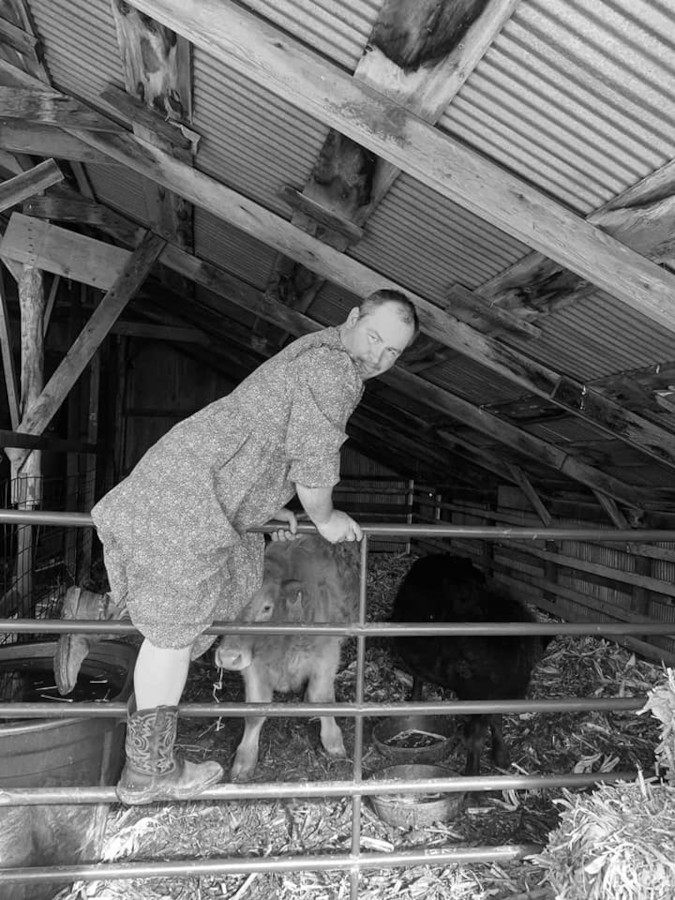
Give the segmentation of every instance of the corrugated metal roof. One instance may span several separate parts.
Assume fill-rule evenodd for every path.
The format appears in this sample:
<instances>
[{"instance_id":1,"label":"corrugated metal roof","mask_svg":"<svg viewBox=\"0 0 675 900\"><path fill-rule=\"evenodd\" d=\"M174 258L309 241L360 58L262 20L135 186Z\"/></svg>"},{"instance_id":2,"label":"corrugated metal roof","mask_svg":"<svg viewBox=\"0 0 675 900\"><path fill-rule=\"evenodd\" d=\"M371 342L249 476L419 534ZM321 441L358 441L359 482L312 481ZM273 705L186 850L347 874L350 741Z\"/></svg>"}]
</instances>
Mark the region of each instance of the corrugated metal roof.
<instances>
[{"instance_id":1,"label":"corrugated metal roof","mask_svg":"<svg viewBox=\"0 0 675 900\"><path fill-rule=\"evenodd\" d=\"M209 213L196 208L194 215L194 238L198 256L214 264L259 289L264 289L271 272L276 255L274 250L267 245L247 235Z\"/></svg>"},{"instance_id":2,"label":"corrugated metal roof","mask_svg":"<svg viewBox=\"0 0 675 900\"><path fill-rule=\"evenodd\" d=\"M374 269L383 272L406 288L439 303L446 299L451 285L458 283L470 289L489 279L527 253L528 248L490 224L435 193L406 174L401 174L371 219L366 224L364 238L350 251L353 256Z\"/></svg>"},{"instance_id":3,"label":"corrugated metal roof","mask_svg":"<svg viewBox=\"0 0 675 900\"><path fill-rule=\"evenodd\" d=\"M456 354L449 359L424 370L422 377L477 405L509 402L527 393L524 389L467 357Z\"/></svg>"},{"instance_id":4,"label":"corrugated metal roof","mask_svg":"<svg viewBox=\"0 0 675 900\"><path fill-rule=\"evenodd\" d=\"M588 213L675 155L675 57L669 35L675 34L675 10L672 5L634 0L529 0L518 5L513 15L441 120L441 126L580 212Z\"/></svg>"},{"instance_id":5,"label":"corrugated metal roof","mask_svg":"<svg viewBox=\"0 0 675 900\"><path fill-rule=\"evenodd\" d=\"M195 50L193 63L194 105L193 127L202 137L195 163L198 168L288 219L291 212L278 196L279 189L287 183L301 190L310 174L329 129L296 108L272 96L263 89L203 52Z\"/></svg>"},{"instance_id":6,"label":"corrugated metal roof","mask_svg":"<svg viewBox=\"0 0 675 900\"><path fill-rule=\"evenodd\" d=\"M99 95L110 80L122 86L124 81L121 59L118 52L115 24L110 3L101 3L84 0L30 0L30 9L38 35L44 47L48 70L56 87L100 107Z\"/></svg>"},{"instance_id":7,"label":"corrugated metal roof","mask_svg":"<svg viewBox=\"0 0 675 900\"><path fill-rule=\"evenodd\" d=\"M149 217L143 185L144 179L125 166L89 164L87 168L87 175L97 198L114 209L140 223L146 222Z\"/></svg>"},{"instance_id":8,"label":"corrugated metal roof","mask_svg":"<svg viewBox=\"0 0 675 900\"><path fill-rule=\"evenodd\" d=\"M312 48L350 71L356 67L378 15L383 0L247 0L246 6L258 13Z\"/></svg>"},{"instance_id":9,"label":"corrugated metal roof","mask_svg":"<svg viewBox=\"0 0 675 900\"><path fill-rule=\"evenodd\" d=\"M597 292L536 321L542 333L540 338L526 342L510 339L509 343L520 347L524 352L553 369L585 382L619 372L675 359L675 334L668 332L649 319L604 292Z\"/></svg>"}]
</instances>

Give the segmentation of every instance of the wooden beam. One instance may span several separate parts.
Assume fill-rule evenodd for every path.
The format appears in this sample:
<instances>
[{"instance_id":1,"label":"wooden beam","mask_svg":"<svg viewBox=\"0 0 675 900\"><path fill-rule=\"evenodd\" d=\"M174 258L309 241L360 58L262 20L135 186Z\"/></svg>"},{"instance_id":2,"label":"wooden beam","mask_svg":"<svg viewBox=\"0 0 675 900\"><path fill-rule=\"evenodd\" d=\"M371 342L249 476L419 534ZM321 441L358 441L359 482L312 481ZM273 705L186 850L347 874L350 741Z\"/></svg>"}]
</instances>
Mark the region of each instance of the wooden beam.
<instances>
[{"instance_id":1,"label":"wooden beam","mask_svg":"<svg viewBox=\"0 0 675 900\"><path fill-rule=\"evenodd\" d=\"M124 130L122 126L81 102L48 87L29 87L0 85L0 108L3 119L16 119L32 124L100 130L108 132L120 132Z\"/></svg>"},{"instance_id":2,"label":"wooden beam","mask_svg":"<svg viewBox=\"0 0 675 900\"><path fill-rule=\"evenodd\" d=\"M0 243L0 257L35 266L41 269L105 290L112 286L129 258L129 251L114 246L15 211Z\"/></svg>"},{"instance_id":3,"label":"wooden beam","mask_svg":"<svg viewBox=\"0 0 675 900\"><path fill-rule=\"evenodd\" d=\"M22 55L29 56L36 59L41 48L37 39L34 35L11 23L4 18L0 18L0 43L8 45Z\"/></svg>"},{"instance_id":4,"label":"wooden beam","mask_svg":"<svg viewBox=\"0 0 675 900\"><path fill-rule=\"evenodd\" d=\"M541 520L546 527L551 527L554 520L527 476L520 467L513 465L509 466L513 476L513 479L523 492ZM602 505L606 498L608 502L615 503L601 493L596 491L595 496Z\"/></svg>"},{"instance_id":5,"label":"wooden beam","mask_svg":"<svg viewBox=\"0 0 675 900\"><path fill-rule=\"evenodd\" d=\"M675 465L675 437L585 386L564 377L498 341L493 341L443 312L436 306L296 228L291 224L203 174L188 168L154 148L139 144L130 136L115 136L89 132L78 132L81 139L112 155L119 162L126 163L139 173L187 196L196 204L240 228L360 296L380 288L404 290L417 306L423 331L440 342L477 361L511 381L538 395L546 398L610 433L636 446L668 465Z\"/></svg>"},{"instance_id":6,"label":"wooden beam","mask_svg":"<svg viewBox=\"0 0 675 900\"><path fill-rule=\"evenodd\" d=\"M51 157L61 160L70 160L107 165L115 165L108 156L94 150L72 136L52 126L27 124L0 119L0 148L12 154L26 154L39 157Z\"/></svg>"},{"instance_id":7,"label":"wooden beam","mask_svg":"<svg viewBox=\"0 0 675 900\"><path fill-rule=\"evenodd\" d=\"M4 376L5 387L12 429L17 429L20 419L20 393L11 338L11 334L4 282L4 273L0 270L0 346Z\"/></svg>"},{"instance_id":8,"label":"wooden beam","mask_svg":"<svg viewBox=\"0 0 675 900\"><path fill-rule=\"evenodd\" d=\"M116 160L133 168L141 174L187 195L197 203L221 218L225 210L232 224L270 244L360 296L380 287L401 288L356 261L339 253L220 184L154 149L126 137L79 132L84 139L95 140ZM675 440L672 435L582 385L569 380L496 341L491 341L423 299L407 291L418 307L423 329L430 336L538 395L546 398L669 465L675 465ZM196 274L199 264L183 259L181 263ZM177 254L171 249L167 249L175 262Z\"/></svg>"},{"instance_id":9,"label":"wooden beam","mask_svg":"<svg viewBox=\"0 0 675 900\"><path fill-rule=\"evenodd\" d=\"M0 429L0 447L31 449L35 449L48 452L63 452L96 453L97 449L95 445L78 441L71 441L48 434L36 435L31 435L4 429Z\"/></svg>"},{"instance_id":10,"label":"wooden beam","mask_svg":"<svg viewBox=\"0 0 675 900\"><path fill-rule=\"evenodd\" d=\"M417 306L423 331L441 343L454 349L537 395L547 399L670 466L675 466L675 436L615 403L596 391L564 377L500 342L492 340L445 313L433 304L383 277L352 258L348 257L216 181L129 135L109 135L99 132L72 131L78 138L142 175L186 197L196 204L270 245L326 278L362 297L379 288L403 289Z\"/></svg>"},{"instance_id":11,"label":"wooden beam","mask_svg":"<svg viewBox=\"0 0 675 900\"><path fill-rule=\"evenodd\" d=\"M533 393L546 397L566 409L584 417L597 427L657 458L664 464L672 464L675 459L675 439L673 435L595 392L541 366L496 341L492 342L458 321L435 330L433 336L449 346L466 354L508 378L516 380ZM165 266L291 333L303 333L309 319L281 304L266 300L262 294L215 266L202 261L172 244L167 244L160 260ZM367 274L372 290L384 281L349 257L343 257L343 271L348 273L352 267ZM411 295L422 312L427 301ZM123 229L124 220L118 216L120 223L116 231ZM438 317L443 317L443 313L432 307ZM200 174L190 170L191 178ZM386 286L399 287L389 281ZM369 290L358 290L359 295ZM341 281L336 272L335 281ZM511 364L506 368L507 359Z\"/></svg>"},{"instance_id":12,"label":"wooden beam","mask_svg":"<svg viewBox=\"0 0 675 900\"><path fill-rule=\"evenodd\" d=\"M24 204L22 212L28 216L97 227L127 246L135 246L141 240L145 230L108 207L84 197L68 189L63 189L43 196L33 197Z\"/></svg>"},{"instance_id":13,"label":"wooden beam","mask_svg":"<svg viewBox=\"0 0 675 900\"><path fill-rule=\"evenodd\" d=\"M2 49L4 58L11 64L19 68L24 69L44 83L48 83L49 79L42 58L42 50L40 42L35 32L33 21L28 7L27 0L2 0L2 20L19 30L13 33L14 42L6 43Z\"/></svg>"},{"instance_id":14,"label":"wooden beam","mask_svg":"<svg viewBox=\"0 0 675 900\"><path fill-rule=\"evenodd\" d=\"M396 102L430 122L435 122L488 45L487 36L504 22L516 0L467 0L454 4L440 4L435 0L384 0L364 53L354 73L354 79L380 90ZM302 192L296 192L291 223L342 252L361 238L363 225L389 190L401 170L336 131L331 129ZM307 312L324 283L324 277L279 254L266 289L267 295ZM404 47L407 61L414 55L413 65L401 59L389 60L389 50ZM266 332L256 324L256 332Z\"/></svg>"},{"instance_id":15,"label":"wooden beam","mask_svg":"<svg viewBox=\"0 0 675 900\"><path fill-rule=\"evenodd\" d=\"M341 233L349 244L358 242L363 237L364 231L347 219L326 208L302 192L286 185L279 192L279 197L293 209L306 215L321 224L334 231Z\"/></svg>"},{"instance_id":16,"label":"wooden beam","mask_svg":"<svg viewBox=\"0 0 675 900\"><path fill-rule=\"evenodd\" d=\"M456 284L449 290L447 309L460 319L480 331L488 329L491 336L497 330L527 338L535 338L540 336L542 330L517 315L493 305L484 299L478 294Z\"/></svg>"},{"instance_id":17,"label":"wooden beam","mask_svg":"<svg viewBox=\"0 0 675 900\"><path fill-rule=\"evenodd\" d=\"M623 530L628 529L630 526L626 518L618 507L615 501L611 498L601 493L596 493L596 498L612 522L618 529Z\"/></svg>"},{"instance_id":18,"label":"wooden beam","mask_svg":"<svg viewBox=\"0 0 675 900\"><path fill-rule=\"evenodd\" d=\"M212 342L207 335L194 328L166 326L136 322L119 321L111 327L111 333L149 340L170 341L180 343L202 344L208 347Z\"/></svg>"},{"instance_id":19,"label":"wooden beam","mask_svg":"<svg viewBox=\"0 0 675 900\"><path fill-rule=\"evenodd\" d=\"M450 416L458 419L478 431L547 466L551 467L593 490L598 490L632 507L641 508L642 504L639 491L579 460L557 447L546 442L475 406L467 401L399 368L394 368L384 375L383 379L398 390Z\"/></svg>"},{"instance_id":20,"label":"wooden beam","mask_svg":"<svg viewBox=\"0 0 675 900\"><path fill-rule=\"evenodd\" d=\"M61 362L38 398L27 411L18 430L28 434L41 434L47 426L118 317L128 302L146 278L166 243L156 235L148 234L139 247L130 257L123 270L92 315L66 356Z\"/></svg>"},{"instance_id":21,"label":"wooden beam","mask_svg":"<svg viewBox=\"0 0 675 900\"><path fill-rule=\"evenodd\" d=\"M168 119L154 109L148 108L143 102L115 85L111 83L99 95L101 100L129 121L131 125L139 125L155 135L157 139L165 141L184 150L192 150L195 140L185 135L180 126L175 120Z\"/></svg>"},{"instance_id":22,"label":"wooden beam","mask_svg":"<svg viewBox=\"0 0 675 900\"><path fill-rule=\"evenodd\" d=\"M675 331L675 309L672 303L675 277L516 177L365 86L358 84L351 76L230 0L134 0L133 5L266 89L400 167L427 186L565 266L670 331Z\"/></svg>"},{"instance_id":23,"label":"wooden beam","mask_svg":"<svg viewBox=\"0 0 675 900\"><path fill-rule=\"evenodd\" d=\"M64 176L56 162L51 159L40 163L30 170L1 183L0 188L0 212L5 210L62 181Z\"/></svg>"},{"instance_id":24,"label":"wooden beam","mask_svg":"<svg viewBox=\"0 0 675 900\"><path fill-rule=\"evenodd\" d=\"M616 237L648 258L661 262L672 261L675 256L675 242L672 237L675 229L675 159L665 164L588 216L588 221ZM540 315L546 315L593 292L595 288L571 272L561 271L559 266L538 251L528 255L481 286L478 293L486 302L516 311L533 319Z\"/></svg>"},{"instance_id":25,"label":"wooden beam","mask_svg":"<svg viewBox=\"0 0 675 900\"><path fill-rule=\"evenodd\" d=\"M402 2L395 0L383 4L365 50L354 72L354 79L380 92L397 104L406 108L430 124L436 123L480 61L499 31L510 17L520 0L490 0L470 5L469 9L458 4L442 4L409 0ZM407 61L400 56L400 47L416 39L413 27L421 40L434 38L429 32L428 23L434 16L445 12L448 17L446 27L454 28L455 34L446 34L443 49L445 55L422 60L418 55L413 66L408 52ZM355 221L362 226L383 200L401 171L399 167L381 158L376 169L372 193L368 205L358 211ZM397 45L398 53L391 53L392 43Z\"/></svg>"},{"instance_id":26,"label":"wooden beam","mask_svg":"<svg viewBox=\"0 0 675 900\"><path fill-rule=\"evenodd\" d=\"M187 166L193 166L192 142L186 146L178 145L154 119L161 117L178 125L190 125L192 109L192 87L191 46L189 42L160 23L141 14L124 0L111 0L126 90L132 103L136 102L146 109L146 115L132 117L132 128L136 137L179 159ZM165 191L152 180L144 180L143 186L149 218L148 227L187 250L194 248L193 220L194 216L193 207L180 192ZM186 283L179 287L187 296L193 287ZM160 278L165 280L165 272L161 270Z\"/></svg>"}]
</instances>

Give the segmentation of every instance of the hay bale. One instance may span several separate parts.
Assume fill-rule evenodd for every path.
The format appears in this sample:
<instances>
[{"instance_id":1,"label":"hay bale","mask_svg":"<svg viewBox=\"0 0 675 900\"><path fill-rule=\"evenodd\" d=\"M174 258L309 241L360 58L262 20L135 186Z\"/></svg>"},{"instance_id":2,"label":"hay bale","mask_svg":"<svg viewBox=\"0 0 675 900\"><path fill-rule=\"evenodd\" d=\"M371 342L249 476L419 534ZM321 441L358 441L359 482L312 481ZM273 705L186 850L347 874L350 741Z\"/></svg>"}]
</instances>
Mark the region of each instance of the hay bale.
<instances>
[{"instance_id":1,"label":"hay bale","mask_svg":"<svg viewBox=\"0 0 675 900\"><path fill-rule=\"evenodd\" d=\"M636 714L640 715L648 711L661 722L660 742L655 749L655 762L657 774L663 772L666 779L671 782L675 781L675 672L671 669L666 669L666 680L661 684L657 685L649 692L646 705Z\"/></svg>"},{"instance_id":2,"label":"hay bale","mask_svg":"<svg viewBox=\"0 0 675 900\"><path fill-rule=\"evenodd\" d=\"M563 808L559 827L550 834L546 851L532 859L545 870L547 880L556 891L556 900L672 900L675 890L675 785L651 779L645 780L640 772L636 781L601 786L593 793L576 795L564 789L563 798L553 802ZM649 691L647 703L637 714L649 711L662 722L661 740L655 751L657 771L664 770L668 781L675 781L675 675L668 668L665 681Z\"/></svg>"},{"instance_id":3,"label":"hay bale","mask_svg":"<svg viewBox=\"0 0 675 900\"><path fill-rule=\"evenodd\" d=\"M574 795L565 789L564 798L554 801L564 808L559 827L551 833L547 849L532 860L544 868L547 880L556 891L556 900L672 900L675 883L675 788L668 785L652 784L640 777L637 781L603 785L591 795Z\"/></svg>"}]
</instances>

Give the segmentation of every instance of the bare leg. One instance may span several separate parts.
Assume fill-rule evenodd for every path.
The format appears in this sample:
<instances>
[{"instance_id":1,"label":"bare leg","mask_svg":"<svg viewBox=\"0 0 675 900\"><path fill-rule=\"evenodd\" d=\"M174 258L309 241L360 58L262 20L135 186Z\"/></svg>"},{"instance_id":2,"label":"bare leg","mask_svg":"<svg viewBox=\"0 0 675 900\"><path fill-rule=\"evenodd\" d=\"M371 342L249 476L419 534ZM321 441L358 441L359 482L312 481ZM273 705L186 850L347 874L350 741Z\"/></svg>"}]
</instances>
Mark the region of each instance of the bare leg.
<instances>
[{"instance_id":1,"label":"bare leg","mask_svg":"<svg viewBox=\"0 0 675 900\"><path fill-rule=\"evenodd\" d=\"M161 706L174 706L178 704L186 683L189 664L191 646L177 649L156 647L146 638L143 642L138 655L134 673L134 684L137 710L150 709Z\"/></svg>"}]
</instances>

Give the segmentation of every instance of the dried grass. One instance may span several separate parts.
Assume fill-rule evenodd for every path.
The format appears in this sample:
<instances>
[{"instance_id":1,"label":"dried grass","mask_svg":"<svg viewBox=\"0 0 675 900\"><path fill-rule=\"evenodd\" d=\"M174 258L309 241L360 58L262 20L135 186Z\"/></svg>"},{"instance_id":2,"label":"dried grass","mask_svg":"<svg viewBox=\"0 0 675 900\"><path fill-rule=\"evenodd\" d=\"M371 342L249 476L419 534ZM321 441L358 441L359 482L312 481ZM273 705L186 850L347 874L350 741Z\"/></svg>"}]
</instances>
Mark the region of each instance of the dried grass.
<instances>
[{"instance_id":1,"label":"dried grass","mask_svg":"<svg viewBox=\"0 0 675 900\"><path fill-rule=\"evenodd\" d=\"M557 900L671 900L675 891L675 787L671 784L646 781L640 772L635 781L601 786L589 796L563 791L563 798L553 801L563 810L559 827L551 834L548 847L534 860L545 869L547 881L558 891ZM660 741L655 750L657 769L664 770L668 779L672 782L675 753L675 673L668 669L662 682L649 690L647 702L638 715L651 711L655 719L662 723Z\"/></svg>"},{"instance_id":2,"label":"dried grass","mask_svg":"<svg viewBox=\"0 0 675 900\"><path fill-rule=\"evenodd\" d=\"M257 801L160 805L138 809L111 808L104 851L104 859L192 859L348 853L351 845L351 801L327 798L323 800ZM653 718L639 720L632 712L584 712L559 714L523 714L505 718L505 735L511 754L511 773L531 774L651 767L659 737L658 722ZM361 809L362 850L379 852L516 843L546 844L550 833L559 825L560 813L554 802L563 792L539 790L481 795L454 821L417 830L390 827L377 818L365 800ZM349 898L349 874L338 871L96 882L77 884L57 900L180 900L280 900ZM359 898L399 897L432 900L516 900L553 898L553 891L543 883L548 868L535 860L502 864L398 868L361 872ZM534 698L581 696L644 696L660 679L662 670L612 643L592 637L565 636L554 640L534 676L530 693ZM272 718L264 725L255 780L260 782L350 779L351 762L330 760L320 749L317 722L294 718ZM242 731L242 719L224 719L219 731L215 721L180 720L179 747L189 758L217 758L228 771ZM366 643L365 698L370 702L408 700L411 678L398 668L386 638L372 638ZM368 620L388 620L396 589L415 558L402 554L372 554L368 574ZM212 699L216 672L206 661L192 665L185 702L202 702ZM337 701L348 702L355 697L355 641L346 642L336 686ZM441 764L458 772L463 768L464 752L458 729ZM244 699L237 673L225 677L220 695L229 702ZM387 762L370 746L364 758L364 774L377 770ZM354 720L341 720L348 755L353 747ZM428 684L425 699L450 699L452 694ZM498 773L485 754L484 774ZM366 747L373 722L364 722Z\"/></svg>"},{"instance_id":3,"label":"dried grass","mask_svg":"<svg viewBox=\"0 0 675 900\"><path fill-rule=\"evenodd\" d=\"M675 788L661 784L650 784L640 777L634 782L601 786L589 796L576 796L565 790L563 798L555 801L564 810L559 827L551 835L548 848L534 860L545 868L548 881L557 892L556 900L672 900L675 889Z\"/></svg>"}]
</instances>

